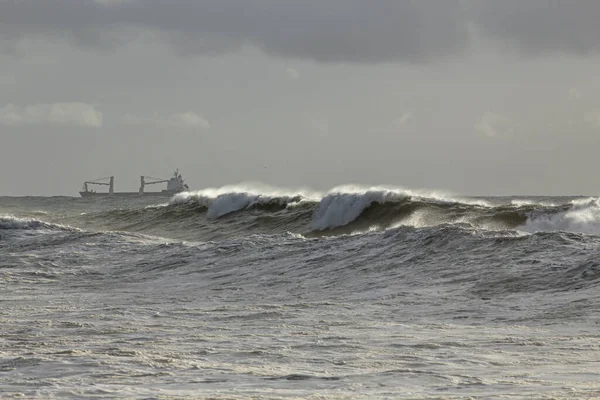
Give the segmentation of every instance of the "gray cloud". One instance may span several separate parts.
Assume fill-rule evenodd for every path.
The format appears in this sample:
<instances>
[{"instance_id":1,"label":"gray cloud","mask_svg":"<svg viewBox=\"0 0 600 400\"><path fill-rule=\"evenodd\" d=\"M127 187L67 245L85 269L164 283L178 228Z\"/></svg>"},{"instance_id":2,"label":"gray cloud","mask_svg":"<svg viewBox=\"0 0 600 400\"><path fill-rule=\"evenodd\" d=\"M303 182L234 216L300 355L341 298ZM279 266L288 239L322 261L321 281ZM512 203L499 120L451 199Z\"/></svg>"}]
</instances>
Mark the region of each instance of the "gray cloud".
<instances>
[{"instance_id":1,"label":"gray cloud","mask_svg":"<svg viewBox=\"0 0 600 400\"><path fill-rule=\"evenodd\" d=\"M136 36L140 31L156 32L182 55L218 53L236 50L246 45L254 46L273 56L310 59L322 62L344 62L371 63L393 61L417 63L463 54L470 46L469 25L482 37L503 42L528 54L563 52L582 55L600 51L600 24L596 23L595 16L600 15L600 2L589 0L565 3L558 0L376 0L372 1L356 0L116 0L0 0L0 37L6 44L31 35L63 37L78 46L100 49L109 49Z\"/></svg>"},{"instance_id":2,"label":"gray cloud","mask_svg":"<svg viewBox=\"0 0 600 400\"><path fill-rule=\"evenodd\" d=\"M426 0L381 0L370 2L359 0L330 1L314 0L170 0L119 1L65 0L41 1L35 0L9 0L0 2L0 36L11 41L31 35L51 35L66 38L77 45L103 49L116 45L121 40L128 40L124 33L139 30L158 32L182 54L191 54L229 51L251 44L274 56L305 58L325 62L364 62L397 61L418 62L459 53L468 48L468 33L464 23L459 0L430 1Z\"/></svg>"},{"instance_id":3,"label":"gray cloud","mask_svg":"<svg viewBox=\"0 0 600 400\"><path fill-rule=\"evenodd\" d=\"M516 48L524 54L535 55L554 52L579 55L587 55L600 52L600 25L597 20L600 13L600 1L590 0L565 1L561 0L481 0L470 2L469 8L477 27L478 32L487 38L502 41L512 47Z\"/></svg>"}]
</instances>

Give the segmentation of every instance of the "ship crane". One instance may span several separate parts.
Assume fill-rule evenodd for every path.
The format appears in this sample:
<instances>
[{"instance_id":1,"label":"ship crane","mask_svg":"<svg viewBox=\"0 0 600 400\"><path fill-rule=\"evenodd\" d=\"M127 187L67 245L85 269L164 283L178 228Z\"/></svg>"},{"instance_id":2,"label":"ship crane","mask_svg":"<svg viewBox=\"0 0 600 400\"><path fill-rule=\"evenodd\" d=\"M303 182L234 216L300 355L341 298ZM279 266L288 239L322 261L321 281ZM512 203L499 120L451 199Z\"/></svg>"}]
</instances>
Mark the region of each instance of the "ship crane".
<instances>
[{"instance_id":1,"label":"ship crane","mask_svg":"<svg viewBox=\"0 0 600 400\"><path fill-rule=\"evenodd\" d=\"M139 193L143 195L144 191L145 185L155 184L162 183L167 183L170 181L167 179L155 178L147 176L141 176L140 183ZM146 182L146 179L151 179L154 180L150 182Z\"/></svg>"},{"instance_id":2,"label":"ship crane","mask_svg":"<svg viewBox=\"0 0 600 400\"><path fill-rule=\"evenodd\" d=\"M100 185L109 186L109 194L113 194L114 192L114 176L110 176L110 177L99 178L95 180L91 181L85 181L83 185L83 191L85 192L89 192L88 187L88 185ZM107 180L108 178L109 182L102 182L100 181Z\"/></svg>"},{"instance_id":3,"label":"ship crane","mask_svg":"<svg viewBox=\"0 0 600 400\"><path fill-rule=\"evenodd\" d=\"M82 197L111 196L128 196L149 195L170 196L185 191L189 191L189 188L179 171L176 169L170 179L155 178L148 176L141 176L141 184L138 191L126 192L114 192L114 177L112 176L84 182L83 189L79 192ZM160 191L144 193L145 185L155 184L159 184L160 183L166 183L167 188ZM94 191L89 189L88 185L104 185L109 186L109 193L97 193ZM107 184L106 180L110 181Z\"/></svg>"}]
</instances>

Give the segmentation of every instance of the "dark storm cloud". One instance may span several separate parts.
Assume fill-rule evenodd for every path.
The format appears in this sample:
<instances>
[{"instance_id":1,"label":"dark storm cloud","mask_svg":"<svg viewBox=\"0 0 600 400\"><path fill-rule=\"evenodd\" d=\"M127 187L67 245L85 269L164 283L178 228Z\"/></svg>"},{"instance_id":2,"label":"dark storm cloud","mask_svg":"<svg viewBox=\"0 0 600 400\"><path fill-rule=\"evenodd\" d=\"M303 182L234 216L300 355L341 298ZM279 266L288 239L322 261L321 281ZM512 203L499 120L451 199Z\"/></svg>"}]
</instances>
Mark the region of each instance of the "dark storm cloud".
<instances>
[{"instance_id":1,"label":"dark storm cloud","mask_svg":"<svg viewBox=\"0 0 600 400\"><path fill-rule=\"evenodd\" d=\"M376 62L392 60L419 62L459 53L468 47L468 36L459 0L436 1L432 0L379 0L375 1L351 0L139 0L104 2L88 0L0 0L0 34L6 39L17 39L32 34L62 36L81 46L106 47L117 43L115 32L131 31L123 28L146 29L160 33L171 43L175 44L179 53L188 54L229 51L244 45L253 45L274 56L297 57L326 62Z\"/></svg>"},{"instance_id":2,"label":"dark storm cloud","mask_svg":"<svg viewBox=\"0 0 600 400\"><path fill-rule=\"evenodd\" d=\"M560 52L587 54L600 49L600 24L596 24L595 17L600 15L600 1L582 0L568 2L556 0L313 0L119 0L0 0L0 34L5 43L30 35L39 35L64 37L79 46L94 48L109 48L132 38L124 34L144 30L158 32L182 54L218 53L235 50L244 45L252 45L273 56L296 57L325 62L357 62L372 63L388 61L425 62L466 52L470 45L468 25L474 26L476 32L484 37L505 42L520 49L525 53Z\"/></svg>"}]
</instances>

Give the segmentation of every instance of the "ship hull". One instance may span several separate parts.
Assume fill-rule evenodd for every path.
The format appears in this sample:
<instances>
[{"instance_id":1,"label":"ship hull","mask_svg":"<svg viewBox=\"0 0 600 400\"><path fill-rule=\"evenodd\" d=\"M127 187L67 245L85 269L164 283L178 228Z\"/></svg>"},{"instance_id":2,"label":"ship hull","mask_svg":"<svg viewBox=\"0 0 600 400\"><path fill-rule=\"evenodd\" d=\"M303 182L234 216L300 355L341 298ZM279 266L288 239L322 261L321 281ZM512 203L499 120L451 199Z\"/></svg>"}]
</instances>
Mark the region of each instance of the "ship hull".
<instances>
[{"instance_id":1,"label":"ship hull","mask_svg":"<svg viewBox=\"0 0 600 400\"><path fill-rule=\"evenodd\" d=\"M80 191L79 194L84 198L89 198L112 197L150 197L152 196L157 197L171 197L180 192L167 191L155 192L145 192L141 193L137 192L116 192L112 193L102 192L101 193Z\"/></svg>"}]
</instances>

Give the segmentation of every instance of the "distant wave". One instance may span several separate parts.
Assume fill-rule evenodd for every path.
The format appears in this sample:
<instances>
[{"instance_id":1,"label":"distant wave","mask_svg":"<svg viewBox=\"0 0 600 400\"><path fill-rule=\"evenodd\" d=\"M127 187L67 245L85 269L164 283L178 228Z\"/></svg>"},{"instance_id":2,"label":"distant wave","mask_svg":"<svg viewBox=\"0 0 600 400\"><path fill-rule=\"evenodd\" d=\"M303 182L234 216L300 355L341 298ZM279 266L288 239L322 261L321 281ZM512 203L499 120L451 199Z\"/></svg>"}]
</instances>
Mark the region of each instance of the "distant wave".
<instances>
[{"instance_id":1,"label":"distant wave","mask_svg":"<svg viewBox=\"0 0 600 400\"><path fill-rule=\"evenodd\" d=\"M0 216L0 230L43 230L66 231L74 231L79 229L68 226L46 222L42 220L34 218L21 218L9 215Z\"/></svg>"},{"instance_id":2,"label":"distant wave","mask_svg":"<svg viewBox=\"0 0 600 400\"><path fill-rule=\"evenodd\" d=\"M96 250L96 246L105 245L111 248L116 245L123 250L127 250L127 245L137 246L144 245L164 245L173 241L167 238L132 232L121 232L109 230L101 231L90 231L66 225L46 222L35 218L24 218L8 215L0 216L0 256L5 252L18 251L22 252L31 251L52 251L56 248L61 249L61 253L67 254L73 249L64 246L77 245L79 249L91 246ZM82 254L78 252L74 257L79 258Z\"/></svg>"},{"instance_id":3,"label":"distant wave","mask_svg":"<svg viewBox=\"0 0 600 400\"><path fill-rule=\"evenodd\" d=\"M230 186L222 188L176 194L169 203L151 206L92 211L57 222L98 231L119 230L189 240L215 240L226 237L260 234L279 234L289 232L310 236L349 234L387 229L402 226L419 228L449 224L466 225L477 229L496 230L517 230L530 233L562 231L589 234L600 234L600 201L596 198L587 198L560 203L524 198L490 202L483 199L465 198L437 191L421 191L398 188L342 186L323 194L313 192L275 189L261 190L256 188ZM0 230L17 229L71 229L66 225L54 224L34 218L19 218L7 216L0 218Z\"/></svg>"}]
</instances>

